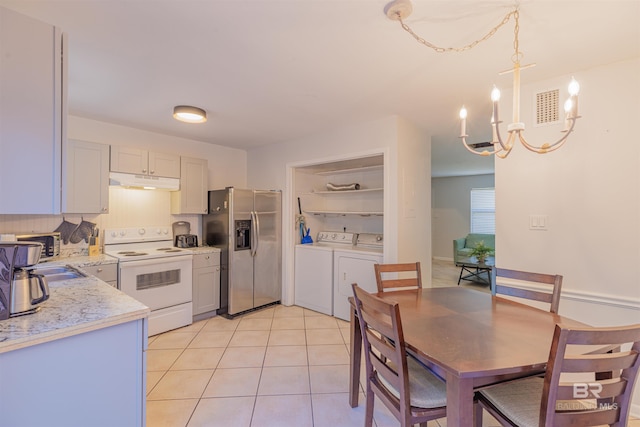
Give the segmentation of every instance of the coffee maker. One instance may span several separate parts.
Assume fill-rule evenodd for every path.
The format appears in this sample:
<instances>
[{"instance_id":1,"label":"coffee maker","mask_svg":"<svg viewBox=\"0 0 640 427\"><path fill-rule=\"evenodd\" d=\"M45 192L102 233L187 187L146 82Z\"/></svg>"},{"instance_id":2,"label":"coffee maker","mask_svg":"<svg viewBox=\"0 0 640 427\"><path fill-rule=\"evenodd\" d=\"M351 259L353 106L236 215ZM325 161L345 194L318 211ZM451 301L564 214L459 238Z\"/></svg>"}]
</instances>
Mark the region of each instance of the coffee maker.
<instances>
[{"instance_id":1,"label":"coffee maker","mask_svg":"<svg viewBox=\"0 0 640 427\"><path fill-rule=\"evenodd\" d=\"M0 320L36 312L40 307L38 305L49 298L49 290L46 278L27 269L39 262L43 246L40 242L0 242Z\"/></svg>"}]
</instances>

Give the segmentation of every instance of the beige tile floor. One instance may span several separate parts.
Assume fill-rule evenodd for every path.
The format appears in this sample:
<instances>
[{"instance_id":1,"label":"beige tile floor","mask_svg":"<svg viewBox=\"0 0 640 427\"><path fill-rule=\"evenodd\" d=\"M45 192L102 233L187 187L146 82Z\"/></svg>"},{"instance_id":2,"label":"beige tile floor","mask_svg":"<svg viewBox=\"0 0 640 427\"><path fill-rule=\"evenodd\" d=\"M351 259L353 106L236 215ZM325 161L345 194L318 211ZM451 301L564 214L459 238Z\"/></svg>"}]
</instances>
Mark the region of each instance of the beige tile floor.
<instances>
[{"instance_id":1,"label":"beige tile floor","mask_svg":"<svg viewBox=\"0 0 640 427\"><path fill-rule=\"evenodd\" d=\"M147 427L243 426L314 427L360 426L364 424L364 395L360 398L361 406L351 409L348 404L348 357L349 323L298 307L288 307L277 305L231 320L220 317L211 318L177 330L150 337L147 358ZM456 284L459 270L446 261L433 261L433 286L451 286ZM399 422L377 401L374 417L376 427L397 426ZM429 427L446 427L446 420L442 419L429 423ZM486 414L484 426L497 426L497 422ZM464 285L486 290L486 286L466 282Z\"/></svg>"}]
</instances>

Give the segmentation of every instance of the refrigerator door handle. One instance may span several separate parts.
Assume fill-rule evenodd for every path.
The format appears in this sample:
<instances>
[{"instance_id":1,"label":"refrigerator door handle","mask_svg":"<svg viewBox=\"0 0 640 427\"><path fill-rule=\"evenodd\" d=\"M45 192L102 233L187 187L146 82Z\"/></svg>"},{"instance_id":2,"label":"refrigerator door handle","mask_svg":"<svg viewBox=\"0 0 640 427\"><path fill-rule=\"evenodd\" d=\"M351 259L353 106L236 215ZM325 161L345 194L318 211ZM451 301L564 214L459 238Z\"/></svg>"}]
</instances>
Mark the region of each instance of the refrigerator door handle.
<instances>
[{"instance_id":1,"label":"refrigerator door handle","mask_svg":"<svg viewBox=\"0 0 640 427\"><path fill-rule=\"evenodd\" d=\"M251 240L252 238L251 247L251 254L254 258L259 248L259 238L260 240L259 231L259 217L256 211L252 211L251 214L252 219L251 224Z\"/></svg>"}]
</instances>

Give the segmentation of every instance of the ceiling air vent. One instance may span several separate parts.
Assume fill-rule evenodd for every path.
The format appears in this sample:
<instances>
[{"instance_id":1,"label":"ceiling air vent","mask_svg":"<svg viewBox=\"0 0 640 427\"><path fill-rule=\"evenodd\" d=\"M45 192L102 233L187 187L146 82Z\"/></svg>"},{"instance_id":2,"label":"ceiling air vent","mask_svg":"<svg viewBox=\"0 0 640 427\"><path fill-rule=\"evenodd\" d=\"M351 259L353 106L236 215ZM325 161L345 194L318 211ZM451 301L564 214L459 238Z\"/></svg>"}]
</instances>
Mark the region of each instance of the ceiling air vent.
<instances>
[{"instance_id":1,"label":"ceiling air vent","mask_svg":"<svg viewBox=\"0 0 640 427\"><path fill-rule=\"evenodd\" d=\"M483 142L472 144L468 144L473 148L482 148L493 147L493 144L494 143L486 141L488 142Z\"/></svg>"},{"instance_id":2,"label":"ceiling air vent","mask_svg":"<svg viewBox=\"0 0 640 427\"><path fill-rule=\"evenodd\" d=\"M536 126L544 125L558 122L560 120L559 115L559 89L558 89L548 91L539 93L536 94Z\"/></svg>"}]
</instances>

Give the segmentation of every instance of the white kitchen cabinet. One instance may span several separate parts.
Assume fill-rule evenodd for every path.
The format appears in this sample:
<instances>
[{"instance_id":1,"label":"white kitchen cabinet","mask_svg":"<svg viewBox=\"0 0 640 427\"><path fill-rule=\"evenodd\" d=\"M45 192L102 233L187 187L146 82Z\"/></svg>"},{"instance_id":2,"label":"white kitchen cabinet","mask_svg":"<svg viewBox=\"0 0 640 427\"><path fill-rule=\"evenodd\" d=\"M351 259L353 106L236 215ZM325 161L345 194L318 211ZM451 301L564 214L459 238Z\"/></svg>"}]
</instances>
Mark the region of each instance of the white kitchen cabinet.
<instances>
[{"instance_id":1,"label":"white kitchen cabinet","mask_svg":"<svg viewBox=\"0 0 640 427\"><path fill-rule=\"evenodd\" d=\"M59 214L61 209L61 170L62 142L64 138L66 83L64 83L66 64L66 51L63 57L63 36L60 28L0 7L0 201L0 214Z\"/></svg>"},{"instance_id":2,"label":"white kitchen cabinet","mask_svg":"<svg viewBox=\"0 0 640 427\"><path fill-rule=\"evenodd\" d=\"M144 426L146 417L146 364L147 334L145 318L58 339L0 354L0 401L1 425L6 426L130 426Z\"/></svg>"},{"instance_id":3,"label":"white kitchen cabinet","mask_svg":"<svg viewBox=\"0 0 640 427\"><path fill-rule=\"evenodd\" d=\"M109 198L109 145L84 141L70 140L66 142L65 155L63 165L62 207L62 211L66 213L107 213Z\"/></svg>"},{"instance_id":4,"label":"white kitchen cabinet","mask_svg":"<svg viewBox=\"0 0 640 427\"><path fill-rule=\"evenodd\" d=\"M220 252L213 252L215 253L195 254L193 258L193 275L192 282L193 290L192 294L193 302L193 316L217 310L220 306Z\"/></svg>"},{"instance_id":5,"label":"white kitchen cabinet","mask_svg":"<svg viewBox=\"0 0 640 427\"><path fill-rule=\"evenodd\" d=\"M114 287L118 289L117 264L104 264L92 266L87 266L81 268L88 274L96 277Z\"/></svg>"},{"instance_id":6,"label":"white kitchen cabinet","mask_svg":"<svg viewBox=\"0 0 640 427\"><path fill-rule=\"evenodd\" d=\"M204 159L185 157L181 157L180 191L172 192L171 197L171 214L203 214L207 213L208 203L208 161Z\"/></svg>"},{"instance_id":7,"label":"white kitchen cabinet","mask_svg":"<svg viewBox=\"0 0 640 427\"><path fill-rule=\"evenodd\" d=\"M117 146L111 146L110 167L110 171L115 172L149 175L173 178L180 178L180 156L175 154L149 151L136 148Z\"/></svg>"}]
</instances>

